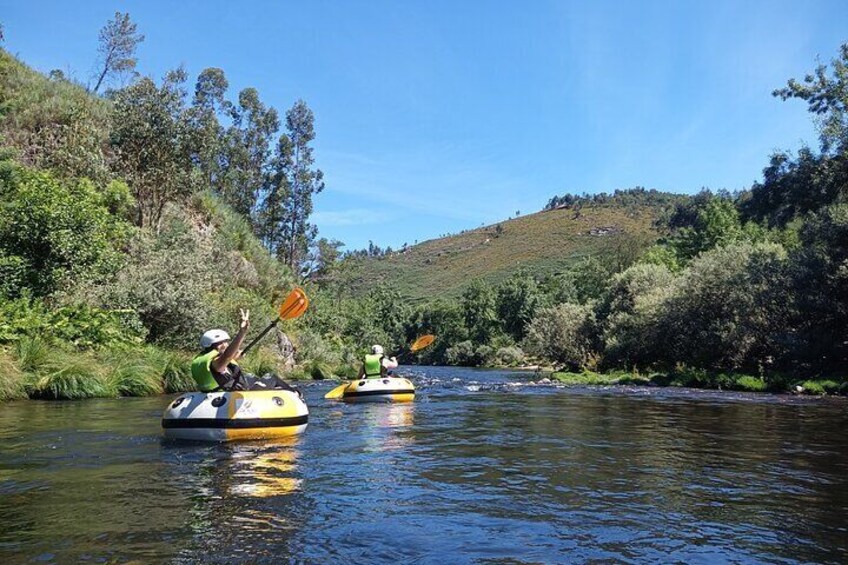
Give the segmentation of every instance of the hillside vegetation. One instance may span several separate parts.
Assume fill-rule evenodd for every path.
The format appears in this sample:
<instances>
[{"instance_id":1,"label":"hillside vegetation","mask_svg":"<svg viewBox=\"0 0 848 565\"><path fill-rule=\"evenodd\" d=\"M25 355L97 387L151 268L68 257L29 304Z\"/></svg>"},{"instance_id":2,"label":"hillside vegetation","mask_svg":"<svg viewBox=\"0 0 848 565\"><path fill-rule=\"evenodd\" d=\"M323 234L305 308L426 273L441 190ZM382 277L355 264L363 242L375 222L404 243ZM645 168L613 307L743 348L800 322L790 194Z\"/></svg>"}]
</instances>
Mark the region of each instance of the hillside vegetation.
<instances>
[{"instance_id":1,"label":"hillside vegetation","mask_svg":"<svg viewBox=\"0 0 848 565\"><path fill-rule=\"evenodd\" d=\"M457 298L474 278L480 278L491 284L498 284L521 267L541 279L561 273L584 258L593 257L605 263L631 262L660 236L653 225L663 210L659 207L646 205L623 206L616 203L548 210L511 219L497 224L426 242L379 257L354 258L360 276L353 283L361 293L381 283L389 284L406 298L424 301L438 297Z\"/></svg>"}]
</instances>

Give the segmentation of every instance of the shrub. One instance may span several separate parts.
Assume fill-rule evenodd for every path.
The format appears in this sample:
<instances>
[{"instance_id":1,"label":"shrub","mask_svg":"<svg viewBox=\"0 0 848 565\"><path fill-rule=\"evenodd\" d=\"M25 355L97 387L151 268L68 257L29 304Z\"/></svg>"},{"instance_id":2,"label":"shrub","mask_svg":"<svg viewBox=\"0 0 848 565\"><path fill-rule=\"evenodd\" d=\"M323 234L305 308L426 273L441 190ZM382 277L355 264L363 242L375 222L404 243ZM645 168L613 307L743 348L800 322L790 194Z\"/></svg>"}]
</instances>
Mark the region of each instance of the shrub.
<instances>
[{"instance_id":1,"label":"shrub","mask_svg":"<svg viewBox=\"0 0 848 565\"><path fill-rule=\"evenodd\" d=\"M275 374L280 374L282 369L281 360L277 355L267 348L258 348L253 350L239 362L244 370L255 375L260 376L270 373Z\"/></svg>"},{"instance_id":2,"label":"shrub","mask_svg":"<svg viewBox=\"0 0 848 565\"><path fill-rule=\"evenodd\" d=\"M791 333L789 325L793 303L788 287L788 264L784 250L776 244L748 244L742 243L714 249L697 257L683 275L676 280L670 297L662 303L662 312L657 322L661 330L658 339L667 363L679 362L716 370L745 368L753 372L771 360L784 357Z\"/></svg>"},{"instance_id":3,"label":"shrub","mask_svg":"<svg viewBox=\"0 0 848 565\"><path fill-rule=\"evenodd\" d=\"M446 349L446 360L449 365L462 366L476 366L480 363L475 350L474 344L470 341L462 341Z\"/></svg>"},{"instance_id":4,"label":"shrub","mask_svg":"<svg viewBox=\"0 0 848 565\"><path fill-rule=\"evenodd\" d=\"M663 357L662 349L665 345L660 337L661 321L664 305L671 291L673 280L671 273L664 266L648 264L637 264L618 274L614 278L604 303L600 310L604 318L603 327L604 352L607 362L615 366L627 366L635 364L649 364Z\"/></svg>"},{"instance_id":5,"label":"shrub","mask_svg":"<svg viewBox=\"0 0 848 565\"><path fill-rule=\"evenodd\" d=\"M3 102L3 117L0 130L6 144L15 147L22 160L28 165L56 171L63 177L90 178L100 182L106 180L110 174L104 149L108 135L109 103L97 96L92 96L82 87L65 79L51 80L23 64L5 51L0 50L0 98Z\"/></svg>"},{"instance_id":6,"label":"shrub","mask_svg":"<svg viewBox=\"0 0 848 565\"><path fill-rule=\"evenodd\" d=\"M739 390L754 392L761 392L767 390L767 385L765 381L757 377L746 375L736 378L736 388Z\"/></svg>"},{"instance_id":7,"label":"shrub","mask_svg":"<svg viewBox=\"0 0 848 565\"><path fill-rule=\"evenodd\" d=\"M93 299L108 308L135 311L148 331L148 340L157 344L186 349L196 349L198 337L210 327L209 319L218 315L209 299L210 294L222 284L223 273L218 270L211 249L203 246L201 241L184 226L176 222L166 224L167 230L158 238L146 233L139 233L129 246L129 261L110 285L98 288Z\"/></svg>"},{"instance_id":8,"label":"shrub","mask_svg":"<svg viewBox=\"0 0 848 565\"><path fill-rule=\"evenodd\" d=\"M817 395L825 395L826 391L823 385L819 381L807 380L801 384L804 394Z\"/></svg>"},{"instance_id":9,"label":"shrub","mask_svg":"<svg viewBox=\"0 0 848 565\"><path fill-rule=\"evenodd\" d=\"M494 363L499 366L514 367L523 364L525 360L524 352L518 346L509 346L498 348L494 355Z\"/></svg>"},{"instance_id":10,"label":"shrub","mask_svg":"<svg viewBox=\"0 0 848 565\"><path fill-rule=\"evenodd\" d=\"M88 181L60 182L48 173L34 171L19 167L0 174L0 252L2 272L13 276L18 288L11 288L9 282L4 283L8 296L19 296L25 287L36 296L48 295L84 280L97 281L116 271L123 259L117 248L128 238L130 226L112 216L102 203L92 184Z\"/></svg>"},{"instance_id":11,"label":"shrub","mask_svg":"<svg viewBox=\"0 0 848 565\"><path fill-rule=\"evenodd\" d=\"M130 345L141 343L146 331L133 310L106 310L82 304L72 304L51 309L41 300L24 297L13 300L0 300L0 342L13 342L29 337L35 337L40 340L47 336L66 345L72 345L83 348L90 348L99 346Z\"/></svg>"},{"instance_id":12,"label":"shrub","mask_svg":"<svg viewBox=\"0 0 848 565\"><path fill-rule=\"evenodd\" d=\"M495 349L489 345L483 344L477 347L475 352L475 356L478 366L492 366L495 362L494 357Z\"/></svg>"},{"instance_id":13,"label":"shrub","mask_svg":"<svg viewBox=\"0 0 848 565\"><path fill-rule=\"evenodd\" d=\"M590 305L565 304L540 309L529 326L524 348L531 353L553 362L559 363L573 371L581 370L591 359L596 338L595 315Z\"/></svg>"},{"instance_id":14,"label":"shrub","mask_svg":"<svg viewBox=\"0 0 848 565\"><path fill-rule=\"evenodd\" d=\"M840 390L840 385L836 381L826 380L817 380L815 381L806 381L801 385L804 390L804 394L815 394L819 395L830 394L839 394Z\"/></svg>"}]
</instances>

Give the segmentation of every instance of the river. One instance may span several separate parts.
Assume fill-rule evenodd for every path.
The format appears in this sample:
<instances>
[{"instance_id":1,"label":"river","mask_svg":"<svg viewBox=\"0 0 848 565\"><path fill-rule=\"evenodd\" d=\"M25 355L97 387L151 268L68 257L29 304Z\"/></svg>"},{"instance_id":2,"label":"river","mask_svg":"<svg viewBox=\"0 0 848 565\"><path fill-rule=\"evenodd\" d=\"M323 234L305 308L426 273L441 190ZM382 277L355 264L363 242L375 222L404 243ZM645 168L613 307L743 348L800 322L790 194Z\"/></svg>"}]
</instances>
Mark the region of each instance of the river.
<instances>
[{"instance_id":1,"label":"river","mask_svg":"<svg viewBox=\"0 0 848 565\"><path fill-rule=\"evenodd\" d=\"M160 415L172 396L65 402L12 402L0 405L0 562L5 563L232 563L474 563L687 562L846 563L848 557L848 404L844 400L639 387L563 387L533 384L533 373L434 367L401 367L419 387L416 401L409 404L346 404L322 399L332 381L300 384L311 410L307 431L293 441L214 444L169 443L161 439Z\"/></svg>"}]
</instances>

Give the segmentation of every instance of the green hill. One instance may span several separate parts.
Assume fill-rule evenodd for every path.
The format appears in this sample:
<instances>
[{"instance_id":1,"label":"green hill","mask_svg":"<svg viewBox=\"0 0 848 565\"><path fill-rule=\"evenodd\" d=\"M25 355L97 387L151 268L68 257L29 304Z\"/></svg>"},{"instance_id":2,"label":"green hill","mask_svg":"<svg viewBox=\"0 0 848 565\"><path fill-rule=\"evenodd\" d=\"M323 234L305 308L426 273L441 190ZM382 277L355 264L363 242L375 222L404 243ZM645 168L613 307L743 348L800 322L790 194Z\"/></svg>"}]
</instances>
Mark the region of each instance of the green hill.
<instances>
[{"instance_id":1,"label":"green hill","mask_svg":"<svg viewBox=\"0 0 848 565\"><path fill-rule=\"evenodd\" d=\"M655 242L659 235L652 226L664 207L659 204L624 204L614 201L606 204L596 204L547 210L442 238L428 241L381 257L355 258L348 259L356 292L362 292L383 281L411 300L428 300L438 296L456 297L476 277L496 283L522 267L542 277L562 271L570 264L590 256L612 265L631 262L645 248Z\"/></svg>"}]
</instances>

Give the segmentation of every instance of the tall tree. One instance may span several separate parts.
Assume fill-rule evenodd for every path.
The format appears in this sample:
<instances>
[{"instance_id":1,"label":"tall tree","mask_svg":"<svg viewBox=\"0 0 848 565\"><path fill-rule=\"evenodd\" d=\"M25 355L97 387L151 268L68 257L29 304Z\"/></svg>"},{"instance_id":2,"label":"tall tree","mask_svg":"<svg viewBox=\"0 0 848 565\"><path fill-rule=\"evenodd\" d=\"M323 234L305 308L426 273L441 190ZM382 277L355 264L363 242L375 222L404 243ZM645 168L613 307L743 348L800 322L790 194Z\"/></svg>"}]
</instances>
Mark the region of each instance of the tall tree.
<instances>
[{"instance_id":1,"label":"tall tree","mask_svg":"<svg viewBox=\"0 0 848 565\"><path fill-rule=\"evenodd\" d=\"M159 88L149 77L142 79L130 86L115 93L111 143L117 155L116 169L127 181L137 201L137 224L158 230L164 207L170 202L178 202L188 197L194 189L192 155L195 151L193 132L185 105L184 83L187 77L183 68L168 73Z\"/></svg>"},{"instance_id":2,"label":"tall tree","mask_svg":"<svg viewBox=\"0 0 848 565\"><path fill-rule=\"evenodd\" d=\"M827 153L832 150L841 151L848 149L848 42L840 46L840 56L831 61L832 76L828 76L828 65L819 65L813 73L805 76L803 83L790 79L785 88L774 90L773 95L783 99L796 98L806 101L810 112L819 117L819 129L822 153Z\"/></svg>"},{"instance_id":3,"label":"tall tree","mask_svg":"<svg viewBox=\"0 0 848 565\"><path fill-rule=\"evenodd\" d=\"M307 221L313 210L312 196L324 190L323 174L321 170L314 167L313 148L309 145L315 138L313 114L304 101L298 100L286 114L286 132L280 138L258 217L260 233L268 248L295 271L299 271L306 257L310 245L317 234L317 227Z\"/></svg>"},{"instance_id":4,"label":"tall tree","mask_svg":"<svg viewBox=\"0 0 848 565\"><path fill-rule=\"evenodd\" d=\"M268 173L267 169L271 154L272 137L279 130L279 119L276 109L267 107L260 101L258 91L253 88L246 88L239 93L238 105L228 105L232 124L225 132L221 157L221 175L213 185L213 189L232 207L247 218L251 218L259 195Z\"/></svg>"},{"instance_id":5,"label":"tall tree","mask_svg":"<svg viewBox=\"0 0 848 565\"><path fill-rule=\"evenodd\" d=\"M335 240L329 240L326 238L320 238L311 245L309 253L306 259L302 270L303 278L318 281L325 280L340 260L342 254L339 248L344 247L343 241Z\"/></svg>"},{"instance_id":6,"label":"tall tree","mask_svg":"<svg viewBox=\"0 0 848 565\"><path fill-rule=\"evenodd\" d=\"M221 157L223 146L224 129L219 120L220 115L231 111L231 103L224 98L228 87L228 82L221 68L207 68L202 71L197 79L193 101L189 111L190 119L196 138L196 148L197 152L194 158L204 183L208 187L214 189L219 182L221 174Z\"/></svg>"},{"instance_id":7,"label":"tall tree","mask_svg":"<svg viewBox=\"0 0 848 565\"><path fill-rule=\"evenodd\" d=\"M114 19L108 21L100 31L97 63L99 71L97 81L91 92L97 92L107 78L115 75L134 70L137 63L135 52L138 44L144 41L144 35L138 33L136 24L131 21L128 13L115 12Z\"/></svg>"}]
</instances>

